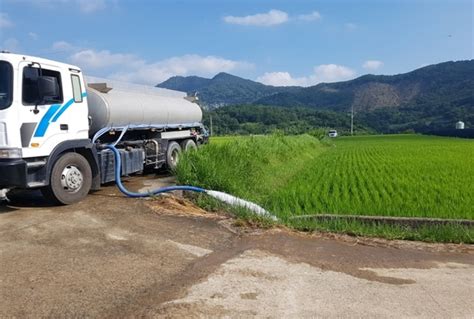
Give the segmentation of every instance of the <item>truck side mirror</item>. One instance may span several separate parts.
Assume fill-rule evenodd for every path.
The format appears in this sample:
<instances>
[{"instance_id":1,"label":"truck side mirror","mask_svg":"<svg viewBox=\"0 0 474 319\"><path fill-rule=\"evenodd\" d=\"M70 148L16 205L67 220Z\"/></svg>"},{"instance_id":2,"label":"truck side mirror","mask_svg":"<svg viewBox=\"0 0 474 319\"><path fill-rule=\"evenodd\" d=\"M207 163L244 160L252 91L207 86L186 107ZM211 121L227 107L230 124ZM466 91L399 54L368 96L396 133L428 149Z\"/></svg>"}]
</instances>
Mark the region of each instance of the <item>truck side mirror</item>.
<instances>
[{"instance_id":1,"label":"truck side mirror","mask_svg":"<svg viewBox=\"0 0 474 319\"><path fill-rule=\"evenodd\" d=\"M59 85L56 77L46 76L39 76L38 79L38 94L39 99L41 102L58 100L60 95Z\"/></svg>"}]
</instances>

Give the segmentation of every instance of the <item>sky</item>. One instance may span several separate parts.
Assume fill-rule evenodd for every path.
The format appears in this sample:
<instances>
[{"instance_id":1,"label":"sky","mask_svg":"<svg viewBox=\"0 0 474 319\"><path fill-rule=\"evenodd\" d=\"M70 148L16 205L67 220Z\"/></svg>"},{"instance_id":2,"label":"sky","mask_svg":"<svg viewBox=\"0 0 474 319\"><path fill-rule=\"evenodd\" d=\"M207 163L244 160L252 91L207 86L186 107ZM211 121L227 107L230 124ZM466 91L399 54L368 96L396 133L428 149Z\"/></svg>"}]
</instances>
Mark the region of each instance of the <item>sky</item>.
<instances>
[{"instance_id":1,"label":"sky","mask_svg":"<svg viewBox=\"0 0 474 319\"><path fill-rule=\"evenodd\" d=\"M257 0L202 0L174 1L126 0L0 0L0 49L18 53L42 57L74 64L80 67L89 75L149 85L155 85L175 75L211 77L220 72L226 72L271 85L295 85L308 86L323 82L333 82L351 79L366 74L398 74L431 64L447 61L474 59L473 20L474 13L473 0L398 0L356 0L311 1L295 0L277 1Z\"/></svg>"}]
</instances>

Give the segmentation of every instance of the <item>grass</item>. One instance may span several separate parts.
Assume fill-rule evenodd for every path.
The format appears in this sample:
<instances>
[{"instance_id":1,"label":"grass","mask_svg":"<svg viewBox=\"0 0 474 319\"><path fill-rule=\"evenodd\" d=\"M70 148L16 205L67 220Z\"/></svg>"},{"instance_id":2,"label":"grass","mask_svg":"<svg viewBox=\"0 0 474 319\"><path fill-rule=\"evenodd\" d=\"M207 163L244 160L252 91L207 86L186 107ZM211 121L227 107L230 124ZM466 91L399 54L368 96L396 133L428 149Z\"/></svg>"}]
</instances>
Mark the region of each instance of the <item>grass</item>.
<instances>
[{"instance_id":1,"label":"grass","mask_svg":"<svg viewBox=\"0 0 474 319\"><path fill-rule=\"evenodd\" d=\"M209 189L224 191L243 198L262 203L275 188L281 188L292 179L297 172L303 170L307 163L315 159L318 155L326 150L316 139L306 135L291 137L267 136L236 138L232 140L214 141L197 152L193 152L181 158L177 172L177 176L180 183L195 185Z\"/></svg>"},{"instance_id":2,"label":"grass","mask_svg":"<svg viewBox=\"0 0 474 319\"><path fill-rule=\"evenodd\" d=\"M307 135L297 136L274 136L214 138L211 144L198 151L187 154L180 162L177 172L179 182L227 192L258 203L279 217L286 225L299 229L311 229L390 238L448 242L473 242L474 229L461 225L431 226L414 229L373 223L369 224L356 221L322 221L296 220L294 216L312 214L328 214L394 216L457 219L474 219L474 144L471 140L411 135L349 137L321 141ZM199 204L204 205L207 200L201 199ZM235 212L247 218L242 212Z\"/></svg>"}]
</instances>

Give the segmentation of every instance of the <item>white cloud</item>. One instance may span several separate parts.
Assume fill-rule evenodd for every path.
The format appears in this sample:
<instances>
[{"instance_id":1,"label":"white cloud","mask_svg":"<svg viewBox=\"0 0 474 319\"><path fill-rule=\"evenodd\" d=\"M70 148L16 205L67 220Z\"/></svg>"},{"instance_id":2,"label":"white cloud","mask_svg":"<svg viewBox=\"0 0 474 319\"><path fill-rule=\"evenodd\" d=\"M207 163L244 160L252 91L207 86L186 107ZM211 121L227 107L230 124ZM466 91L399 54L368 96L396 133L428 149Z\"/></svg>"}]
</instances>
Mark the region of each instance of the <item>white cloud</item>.
<instances>
[{"instance_id":1,"label":"white cloud","mask_svg":"<svg viewBox=\"0 0 474 319\"><path fill-rule=\"evenodd\" d=\"M182 56L174 57L152 63L147 63L144 61L137 61L130 71L123 71L112 74L111 77L119 80L140 83L156 84L165 80L172 76L179 75L185 76L190 75L209 76L221 72L227 72L250 69L254 66L249 63L241 61L236 61L214 56L203 56L191 54Z\"/></svg>"},{"instance_id":2,"label":"white cloud","mask_svg":"<svg viewBox=\"0 0 474 319\"><path fill-rule=\"evenodd\" d=\"M37 34L33 32L29 32L28 35L31 39L36 40L38 39L38 34Z\"/></svg>"},{"instance_id":3,"label":"white cloud","mask_svg":"<svg viewBox=\"0 0 474 319\"><path fill-rule=\"evenodd\" d=\"M314 68L314 74L318 82L334 82L346 80L353 78L356 74L355 71L347 67L341 65L331 64L326 64L324 65L320 65Z\"/></svg>"},{"instance_id":4,"label":"white cloud","mask_svg":"<svg viewBox=\"0 0 474 319\"><path fill-rule=\"evenodd\" d=\"M364 69L371 70L376 70L382 67L385 64L381 61L377 60L368 60L364 62L362 66Z\"/></svg>"},{"instance_id":5,"label":"white cloud","mask_svg":"<svg viewBox=\"0 0 474 319\"><path fill-rule=\"evenodd\" d=\"M56 41L58 42L54 42L52 46L52 50L62 52L72 51L77 49L77 48L73 46L73 45L65 41Z\"/></svg>"},{"instance_id":6,"label":"white cloud","mask_svg":"<svg viewBox=\"0 0 474 319\"><path fill-rule=\"evenodd\" d=\"M256 81L262 83L266 85L279 86L308 86L308 77L294 78L289 72L279 71L276 72L267 72L257 78Z\"/></svg>"},{"instance_id":7,"label":"white cloud","mask_svg":"<svg viewBox=\"0 0 474 319\"><path fill-rule=\"evenodd\" d=\"M0 29L12 27L13 25L12 21L9 18L8 14L0 12Z\"/></svg>"},{"instance_id":8,"label":"white cloud","mask_svg":"<svg viewBox=\"0 0 474 319\"><path fill-rule=\"evenodd\" d=\"M280 86L307 86L307 78L294 78L287 72L268 72L257 78L257 81L263 83L267 85Z\"/></svg>"},{"instance_id":9,"label":"white cloud","mask_svg":"<svg viewBox=\"0 0 474 319\"><path fill-rule=\"evenodd\" d=\"M266 13L261 13L253 15L241 16L227 16L222 19L227 23L248 26L262 26L266 27L271 26L282 24L288 22L289 18L287 13L283 11L273 9Z\"/></svg>"},{"instance_id":10,"label":"white cloud","mask_svg":"<svg viewBox=\"0 0 474 319\"><path fill-rule=\"evenodd\" d=\"M82 50L73 54L69 59L75 64L77 64L84 68L93 69L102 69L117 65L128 65L135 62L137 59L136 57L130 54L112 53L107 50L97 51L89 49L85 49L87 50Z\"/></svg>"},{"instance_id":11,"label":"white cloud","mask_svg":"<svg viewBox=\"0 0 474 319\"><path fill-rule=\"evenodd\" d=\"M266 73L256 79L258 81L267 85L282 86L291 86L295 85L302 86L309 86L324 82L334 82L348 80L354 78L357 73L353 70L344 66L333 64L325 64L314 67L313 73L308 76L300 77L292 77L290 73L286 72L272 72Z\"/></svg>"},{"instance_id":12,"label":"white cloud","mask_svg":"<svg viewBox=\"0 0 474 319\"><path fill-rule=\"evenodd\" d=\"M307 21L316 21L321 19L321 16L319 12L318 11L314 11L309 14L304 14L297 16L298 20Z\"/></svg>"},{"instance_id":13,"label":"white cloud","mask_svg":"<svg viewBox=\"0 0 474 319\"><path fill-rule=\"evenodd\" d=\"M149 62L133 54L115 53L105 50L98 51L91 49L75 49L76 51L70 55L69 60L73 63L86 70L86 72L108 74L109 78L136 83L150 84L154 85L176 75L192 75L207 76L214 75L219 72L229 72L239 70L247 70L253 68L252 64L242 61L237 61L214 56L203 56L192 54L174 57L154 62ZM66 42L58 42L52 47L57 47L74 48Z\"/></svg>"}]
</instances>

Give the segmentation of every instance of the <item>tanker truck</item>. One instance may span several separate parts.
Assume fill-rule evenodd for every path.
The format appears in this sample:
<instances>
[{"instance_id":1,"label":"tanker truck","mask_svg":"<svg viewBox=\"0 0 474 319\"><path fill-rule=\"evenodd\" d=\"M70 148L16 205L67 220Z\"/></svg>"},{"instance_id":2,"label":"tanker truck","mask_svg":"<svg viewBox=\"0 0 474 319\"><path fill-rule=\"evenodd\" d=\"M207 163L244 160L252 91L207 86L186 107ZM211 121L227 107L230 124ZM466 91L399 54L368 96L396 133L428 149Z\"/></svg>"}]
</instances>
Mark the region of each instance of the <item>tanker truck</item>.
<instances>
[{"instance_id":1,"label":"tanker truck","mask_svg":"<svg viewBox=\"0 0 474 319\"><path fill-rule=\"evenodd\" d=\"M202 123L202 112L198 104L182 92L135 85L102 81L84 76L79 67L37 57L1 52L0 57L0 189L39 189L48 200L60 204L70 204L80 201L92 190L98 190L102 184L115 181L115 156L103 145L114 145L119 152L122 176L165 167L175 169L181 152L193 149L207 142L208 134Z\"/></svg>"}]
</instances>

